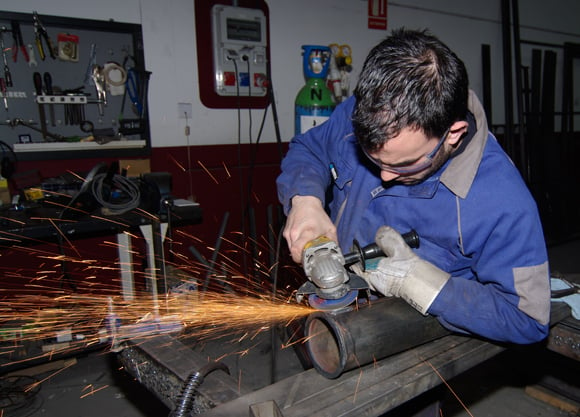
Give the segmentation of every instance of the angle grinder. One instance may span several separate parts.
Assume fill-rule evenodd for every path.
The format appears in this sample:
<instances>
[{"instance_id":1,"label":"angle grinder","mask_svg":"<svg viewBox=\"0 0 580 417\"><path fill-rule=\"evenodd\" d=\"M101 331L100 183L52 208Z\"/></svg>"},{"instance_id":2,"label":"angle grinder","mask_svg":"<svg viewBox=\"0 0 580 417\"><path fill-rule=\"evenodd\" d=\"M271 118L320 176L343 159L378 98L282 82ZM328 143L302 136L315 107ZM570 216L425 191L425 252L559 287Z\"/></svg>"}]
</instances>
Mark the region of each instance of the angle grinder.
<instances>
[{"instance_id":1,"label":"angle grinder","mask_svg":"<svg viewBox=\"0 0 580 417\"><path fill-rule=\"evenodd\" d=\"M338 244L325 236L321 236L307 243L303 251L303 267L308 280L297 291L296 298L299 303L307 296L309 305L318 310L337 310L346 307L355 301L358 295L358 290L369 288L366 281L346 268L350 266L359 263L364 272L365 260L385 255L378 245L374 243L361 247L357 241L353 241L353 251L343 255L339 248ZM413 248L419 247L419 235L412 229L411 231L402 235L406 243Z\"/></svg>"}]
</instances>

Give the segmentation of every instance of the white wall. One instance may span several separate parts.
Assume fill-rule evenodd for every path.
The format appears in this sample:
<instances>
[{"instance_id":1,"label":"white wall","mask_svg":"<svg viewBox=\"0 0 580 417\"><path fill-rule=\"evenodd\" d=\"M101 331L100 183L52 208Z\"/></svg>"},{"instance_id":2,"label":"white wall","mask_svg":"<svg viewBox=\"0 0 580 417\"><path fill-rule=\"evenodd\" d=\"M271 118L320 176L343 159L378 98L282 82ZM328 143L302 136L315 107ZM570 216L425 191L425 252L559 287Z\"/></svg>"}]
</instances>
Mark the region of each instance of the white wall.
<instances>
[{"instance_id":1,"label":"white wall","mask_svg":"<svg viewBox=\"0 0 580 417\"><path fill-rule=\"evenodd\" d=\"M142 24L147 69L152 72L149 96L152 142L154 147L238 143L237 111L228 109L209 109L202 105L199 99L193 0L101 0L97 2L86 0L53 0L46 2L27 0L3 0L1 10L29 13L35 10L42 14L137 23ZM367 0L267 0L270 13L271 69L282 138L286 141L291 138L294 128L294 101L296 94L303 84L301 44L349 43L353 51L353 85L368 50L387 34L381 31L367 29ZM480 44L490 44L492 51L494 107L494 122L503 122L503 97L500 0L478 1L452 0L399 0L389 2L388 13L389 27L428 28L457 52L467 65L473 89L480 94L482 89ZM580 0L520 0L520 22L522 39L561 44L566 41L580 43ZM192 103L191 134L189 141L183 132L187 121L179 118L178 103ZM268 117L262 141L271 142L275 140L272 113L268 111ZM248 127L249 121L248 110L241 111L241 138L244 143L249 139ZM252 110L253 138L256 136L263 110ZM530 48L523 48L524 59L528 57Z\"/></svg>"}]
</instances>

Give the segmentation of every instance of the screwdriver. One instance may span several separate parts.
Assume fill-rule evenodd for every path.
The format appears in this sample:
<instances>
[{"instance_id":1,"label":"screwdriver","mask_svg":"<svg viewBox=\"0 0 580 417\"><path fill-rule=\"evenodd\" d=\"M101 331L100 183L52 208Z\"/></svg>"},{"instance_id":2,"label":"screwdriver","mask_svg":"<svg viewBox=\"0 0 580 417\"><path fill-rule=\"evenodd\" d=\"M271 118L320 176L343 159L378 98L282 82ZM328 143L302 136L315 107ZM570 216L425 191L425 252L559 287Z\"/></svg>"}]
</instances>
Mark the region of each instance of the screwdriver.
<instances>
[{"instance_id":1,"label":"screwdriver","mask_svg":"<svg viewBox=\"0 0 580 417\"><path fill-rule=\"evenodd\" d=\"M45 72L43 76L44 84L44 90L46 94L46 95L51 96L54 94L52 83L52 78L50 73L49 72ZM51 125L56 127L55 118L54 108L53 101L53 97L50 98L49 109Z\"/></svg>"},{"instance_id":2,"label":"screwdriver","mask_svg":"<svg viewBox=\"0 0 580 417\"><path fill-rule=\"evenodd\" d=\"M40 73L38 72L34 72L33 76L33 80L35 89L36 95L39 96L43 95L42 84L42 77Z\"/></svg>"},{"instance_id":3,"label":"screwdriver","mask_svg":"<svg viewBox=\"0 0 580 417\"><path fill-rule=\"evenodd\" d=\"M12 78L8 64L6 54L6 50L5 48L3 34L9 30L4 26L3 25L0 29L0 47L2 51L3 60L4 66L4 70L5 86L11 87L13 86L12 79Z\"/></svg>"},{"instance_id":4,"label":"screwdriver","mask_svg":"<svg viewBox=\"0 0 580 417\"><path fill-rule=\"evenodd\" d=\"M49 72L45 72L43 76L44 82L44 90L47 95L53 95L52 79L50 74Z\"/></svg>"},{"instance_id":5,"label":"screwdriver","mask_svg":"<svg viewBox=\"0 0 580 417\"><path fill-rule=\"evenodd\" d=\"M38 102L39 114L40 121L41 125L41 130L45 140L47 136L46 119L44 105L40 102ZM42 84L42 75L38 72L34 72L33 76L33 80L36 94L37 98L43 95Z\"/></svg>"},{"instance_id":6,"label":"screwdriver","mask_svg":"<svg viewBox=\"0 0 580 417\"><path fill-rule=\"evenodd\" d=\"M5 106L5 110L8 111L8 109L7 92L6 83L4 78L0 78L0 90L3 96L4 106Z\"/></svg>"}]
</instances>

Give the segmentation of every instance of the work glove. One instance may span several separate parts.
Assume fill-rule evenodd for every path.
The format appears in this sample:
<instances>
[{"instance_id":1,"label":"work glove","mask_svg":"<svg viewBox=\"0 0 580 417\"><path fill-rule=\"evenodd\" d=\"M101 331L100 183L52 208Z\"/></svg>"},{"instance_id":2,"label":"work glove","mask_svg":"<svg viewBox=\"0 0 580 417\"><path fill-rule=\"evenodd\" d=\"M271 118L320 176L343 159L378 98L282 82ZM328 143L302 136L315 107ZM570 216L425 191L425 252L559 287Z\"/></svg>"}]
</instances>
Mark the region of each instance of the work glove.
<instances>
[{"instance_id":1,"label":"work glove","mask_svg":"<svg viewBox=\"0 0 580 417\"><path fill-rule=\"evenodd\" d=\"M386 296L391 296L403 298L408 303L422 314L426 315L427 311L434 300L450 277L448 273L417 256L407 244L399 233L390 227L384 226L377 231L375 240L386 256L379 258L362 273L361 277L368 283L370 288Z\"/></svg>"}]
</instances>

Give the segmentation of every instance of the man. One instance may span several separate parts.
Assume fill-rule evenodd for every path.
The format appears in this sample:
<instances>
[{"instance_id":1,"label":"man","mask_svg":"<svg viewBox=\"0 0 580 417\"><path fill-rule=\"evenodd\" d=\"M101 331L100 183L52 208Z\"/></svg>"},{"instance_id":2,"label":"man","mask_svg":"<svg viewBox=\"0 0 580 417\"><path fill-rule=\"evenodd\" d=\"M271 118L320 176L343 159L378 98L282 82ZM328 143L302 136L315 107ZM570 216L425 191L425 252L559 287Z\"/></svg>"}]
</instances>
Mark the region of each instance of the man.
<instances>
[{"instance_id":1,"label":"man","mask_svg":"<svg viewBox=\"0 0 580 417\"><path fill-rule=\"evenodd\" d=\"M463 63L449 48L427 32L399 29L374 48L367 57L352 97L337 107L327 122L293 138L277 182L279 197L288 216L284 234L294 260L300 263L304 244L321 235L336 240L344 252L349 251L354 238L364 245L376 241L387 255L363 275L371 288L385 295L401 297L422 313L436 316L442 325L453 331L479 335L492 340L526 344L544 339L548 332L550 301L548 262L542 228L535 203L517 170L488 129L483 107L468 87L468 77ZM414 251L406 245L399 234L412 229L420 235L420 247Z\"/></svg>"}]
</instances>

